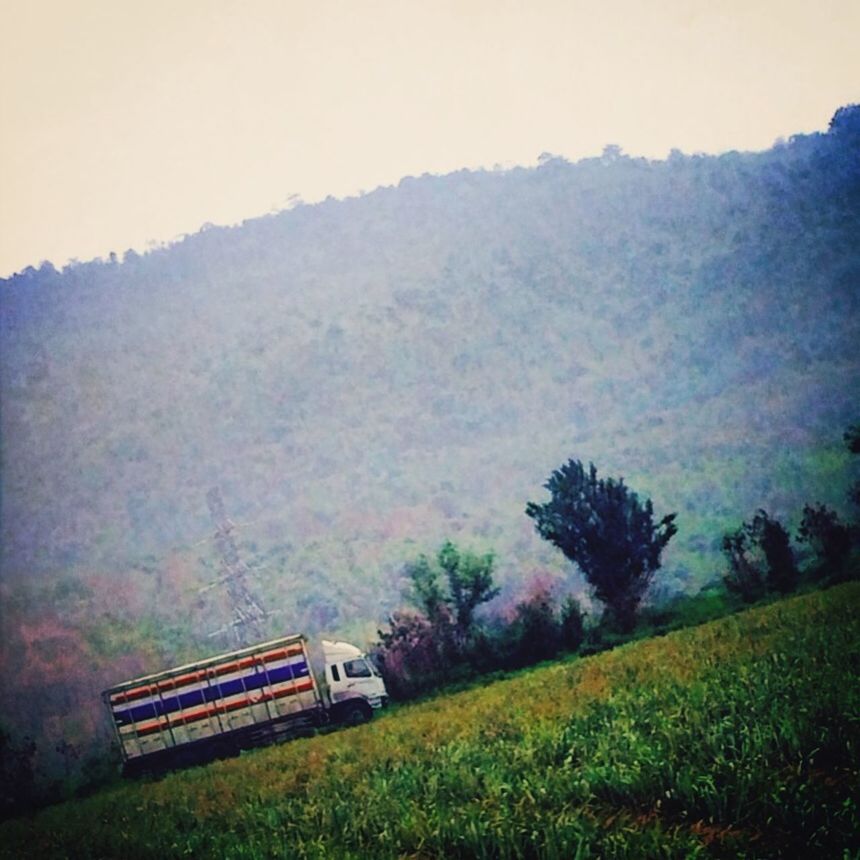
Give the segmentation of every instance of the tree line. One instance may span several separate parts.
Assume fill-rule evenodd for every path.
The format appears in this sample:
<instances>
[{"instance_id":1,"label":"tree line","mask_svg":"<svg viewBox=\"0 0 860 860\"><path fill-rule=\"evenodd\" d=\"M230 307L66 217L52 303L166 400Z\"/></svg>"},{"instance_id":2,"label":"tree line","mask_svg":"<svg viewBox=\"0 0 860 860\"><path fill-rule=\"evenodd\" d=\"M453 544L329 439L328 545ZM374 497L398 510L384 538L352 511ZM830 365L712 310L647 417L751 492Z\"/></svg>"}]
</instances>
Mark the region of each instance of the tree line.
<instances>
[{"instance_id":1,"label":"tree line","mask_svg":"<svg viewBox=\"0 0 860 860\"><path fill-rule=\"evenodd\" d=\"M724 535L721 546L729 567L723 578L728 590L747 603L759 600L771 593L786 594L796 589L801 582L802 576L788 530L777 518L760 508L749 522L744 521L739 528ZM858 539L858 525L843 522L835 511L820 503L804 505L796 540L810 551L812 560L804 574L813 581L838 582L849 577L851 552ZM843 434L845 443L851 453L860 454L860 425L853 425ZM849 500L860 508L860 480L849 490Z\"/></svg>"},{"instance_id":2,"label":"tree line","mask_svg":"<svg viewBox=\"0 0 860 860\"><path fill-rule=\"evenodd\" d=\"M500 594L493 581L494 554L475 554L447 540L433 557L423 555L405 566L408 607L393 613L373 652L394 698L406 699L486 672L524 667L565 652L594 651L631 637L643 623L642 602L661 565L661 554L677 531L675 512L656 519L651 499L642 499L619 478L599 478L595 464L572 459L554 471L544 485L551 497L544 503L528 502L525 511L540 535L559 549L582 573L603 610L598 619L590 619L572 594L559 601L550 585L537 579L510 613L478 613L479 608ZM785 525L762 509L736 529L724 534L720 545L728 567L722 574L723 600L715 607L718 615L773 595L786 595L804 584L828 584L849 578L858 567L852 553L860 541L860 525L843 522L836 512L819 503L805 505L796 538L809 557L803 571ZM703 619L701 613L690 612L691 598L679 598L673 606L651 611L648 622L660 621L657 629L683 624L685 611L691 623ZM851 453L860 453L860 425L854 425L843 436ZM852 487L848 498L860 508L860 480Z\"/></svg>"}]
</instances>

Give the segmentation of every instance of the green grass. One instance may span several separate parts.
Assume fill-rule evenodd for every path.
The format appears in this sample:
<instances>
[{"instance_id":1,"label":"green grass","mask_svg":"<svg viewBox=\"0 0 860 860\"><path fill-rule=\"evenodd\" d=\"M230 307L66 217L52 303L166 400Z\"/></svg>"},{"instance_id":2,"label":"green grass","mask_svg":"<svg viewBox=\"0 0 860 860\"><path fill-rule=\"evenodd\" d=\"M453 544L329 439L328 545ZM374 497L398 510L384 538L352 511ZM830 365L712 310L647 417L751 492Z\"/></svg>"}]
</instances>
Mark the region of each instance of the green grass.
<instances>
[{"instance_id":1,"label":"green grass","mask_svg":"<svg viewBox=\"0 0 860 860\"><path fill-rule=\"evenodd\" d=\"M860 582L786 600L587 658L569 660L519 673L510 679L398 708L365 726L294 742L146 783L131 783L0 826L0 856L76 857L375 858L487 857L492 858L860 856L860 814L857 797L860 753Z\"/></svg>"}]
</instances>

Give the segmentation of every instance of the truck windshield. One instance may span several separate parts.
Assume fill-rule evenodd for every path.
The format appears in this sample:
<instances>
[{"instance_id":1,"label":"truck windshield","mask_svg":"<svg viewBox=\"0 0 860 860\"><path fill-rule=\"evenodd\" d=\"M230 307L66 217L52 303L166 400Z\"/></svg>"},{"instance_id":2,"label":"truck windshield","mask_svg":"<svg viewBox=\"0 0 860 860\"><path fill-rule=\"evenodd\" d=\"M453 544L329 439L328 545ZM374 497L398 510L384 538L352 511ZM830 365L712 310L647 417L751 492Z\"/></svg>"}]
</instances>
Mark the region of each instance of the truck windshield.
<instances>
[{"instance_id":1,"label":"truck windshield","mask_svg":"<svg viewBox=\"0 0 860 860\"><path fill-rule=\"evenodd\" d=\"M372 673L368 663L363 659L357 659L353 660L348 660L343 663L346 676L350 678L358 678L371 677Z\"/></svg>"}]
</instances>

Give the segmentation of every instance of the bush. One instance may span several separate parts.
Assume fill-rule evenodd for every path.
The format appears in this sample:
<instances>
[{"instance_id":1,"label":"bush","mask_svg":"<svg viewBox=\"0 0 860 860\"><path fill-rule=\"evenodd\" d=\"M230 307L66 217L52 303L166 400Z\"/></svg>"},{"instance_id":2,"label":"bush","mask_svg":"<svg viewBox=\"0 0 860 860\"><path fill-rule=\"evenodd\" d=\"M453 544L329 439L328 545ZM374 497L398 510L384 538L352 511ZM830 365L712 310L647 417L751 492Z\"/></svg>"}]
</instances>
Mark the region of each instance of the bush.
<instances>
[{"instance_id":1,"label":"bush","mask_svg":"<svg viewBox=\"0 0 860 860\"><path fill-rule=\"evenodd\" d=\"M27 812L36 807L40 802L34 774L34 761L37 750L35 742L29 737L18 739L13 736L11 731L0 724L0 820Z\"/></svg>"},{"instance_id":2,"label":"bush","mask_svg":"<svg viewBox=\"0 0 860 860\"><path fill-rule=\"evenodd\" d=\"M561 646L561 625L556 615L551 593L548 588L541 587L531 593L528 598L517 605L514 620L509 627L509 636L513 641L514 664L518 666L530 665L556 656Z\"/></svg>"},{"instance_id":3,"label":"bush","mask_svg":"<svg viewBox=\"0 0 860 860\"><path fill-rule=\"evenodd\" d=\"M561 627L560 631L562 646L566 651L575 652L579 650L585 639L585 615L575 598L569 596L564 599L561 610Z\"/></svg>"},{"instance_id":4,"label":"bush","mask_svg":"<svg viewBox=\"0 0 860 860\"><path fill-rule=\"evenodd\" d=\"M388 632L378 631L379 641L372 655L383 674L389 694L396 699L408 699L434 688L446 681L446 670L450 663L446 642L439 634L438 625L434 625L420 612L406 610L394 613L390 619Z\"/></svg>"}]
</instances>

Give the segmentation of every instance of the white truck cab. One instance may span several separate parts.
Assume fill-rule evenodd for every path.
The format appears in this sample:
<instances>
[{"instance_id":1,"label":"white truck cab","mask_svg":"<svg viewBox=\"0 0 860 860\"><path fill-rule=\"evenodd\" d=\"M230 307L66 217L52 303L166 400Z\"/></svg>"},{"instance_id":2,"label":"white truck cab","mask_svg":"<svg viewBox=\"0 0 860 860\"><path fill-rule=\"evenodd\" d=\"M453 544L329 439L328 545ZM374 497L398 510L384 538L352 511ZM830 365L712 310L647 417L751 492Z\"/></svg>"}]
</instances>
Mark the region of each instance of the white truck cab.
<instances>
[{"instance_id":1,"label":"white truck cab","mask_svg":"<svg viewBox=\"0 0 860 860\"><path fill-rule=\"evenodd\" d=\"M331 701L332 715L337 721L351 723L363 722L370 718L373 711L387 705L388 697L384 682L373 663L357 647L342 641L322 640L322 645L325 662L325 677Z\"/></svg>"}]
</instances>

